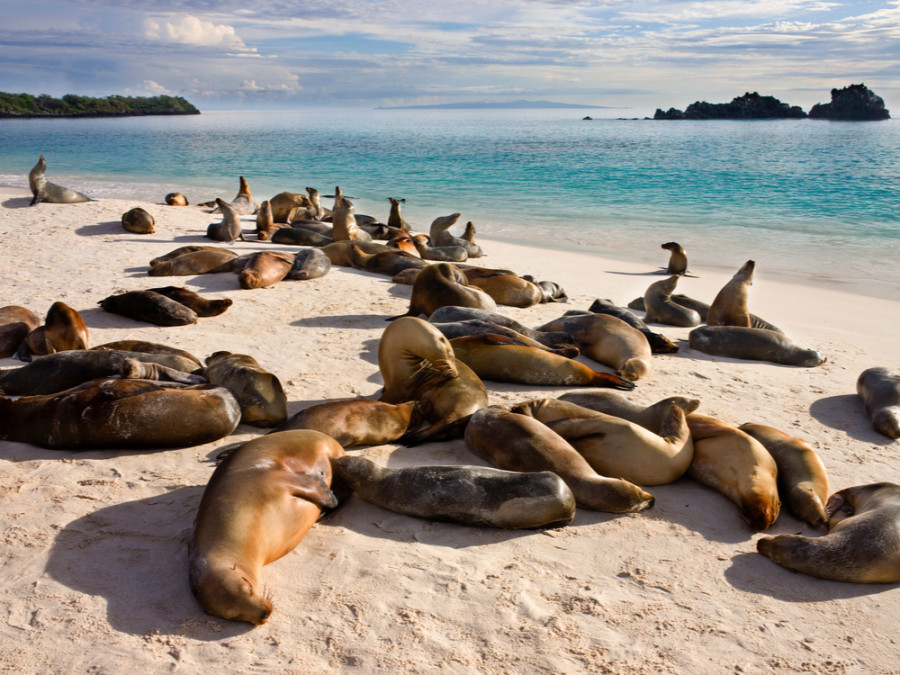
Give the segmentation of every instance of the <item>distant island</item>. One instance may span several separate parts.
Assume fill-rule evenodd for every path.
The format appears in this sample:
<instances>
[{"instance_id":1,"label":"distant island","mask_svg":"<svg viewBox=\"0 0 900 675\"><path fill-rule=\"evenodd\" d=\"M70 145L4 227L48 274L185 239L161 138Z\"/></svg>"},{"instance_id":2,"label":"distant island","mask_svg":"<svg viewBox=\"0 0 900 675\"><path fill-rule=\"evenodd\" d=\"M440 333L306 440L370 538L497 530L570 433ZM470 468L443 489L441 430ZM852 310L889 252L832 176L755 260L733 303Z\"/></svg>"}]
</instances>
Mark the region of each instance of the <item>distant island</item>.
<instances>
[{"instance_id":1,"label":"distant island","mask_svg":"<svg viewBox=\"0 0 900 675\"><path fill-rule=\"evenodd\" d=\"M518 100L509 102L461 102L441 104L401 106L380 106L375 109L384 110L434 109L557 109L591 109L608 108L612 106L604 106L562 103L542 100Z\"/></svg>"},{"instance_id":2,"label":"distant island","mask_svg":"<svg viewBox=\"0 0 900 675\"><path fill-rule=\"evenodd\" d=\"M37 96L23 93L15 94L0 92L0 118L50 118L73 117L120 117L127 116L200 114L199 110L183 98L164 95L151 97L128 97L115 95L104 98L96 98L69 94L57 99L45 94Z\"/></svg>"},{"instance_id":3,"label":"distant island","mask_svg":"<svg viewBox=\"0 0 900 675\"><path fill-rule=\"evenodd\" d=\"M807 115L799 106L791 106L771 96L762 96L755 92L734 98L730 103L722 103L716 104L700 101L691 104L683 111L673 108L666 111L657 108L653 119L660 120L758 119L811 118L850 121L868 121L890 119L889 111L885 108L883 99L862 84L831 90L832 102L816 104Z\"/></svg>"}]
</instances>

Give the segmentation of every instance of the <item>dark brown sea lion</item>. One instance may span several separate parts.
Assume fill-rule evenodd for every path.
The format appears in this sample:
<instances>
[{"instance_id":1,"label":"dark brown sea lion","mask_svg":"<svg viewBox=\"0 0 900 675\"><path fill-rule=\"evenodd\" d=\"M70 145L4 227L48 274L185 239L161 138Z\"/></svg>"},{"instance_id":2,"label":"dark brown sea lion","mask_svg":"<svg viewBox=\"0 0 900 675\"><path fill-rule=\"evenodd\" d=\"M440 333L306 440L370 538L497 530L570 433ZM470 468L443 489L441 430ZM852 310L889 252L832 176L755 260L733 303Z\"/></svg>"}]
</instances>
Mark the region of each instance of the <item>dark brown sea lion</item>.
<instances>
[{"instance_id":1,"label":"dark brown sea lion","mask_svg":"<svg viewBox=\"0 0 900 675\"><path fill-rule=\"evenodd\" d=\"M286 397L279 379L273 374L266 370L251 356L223 351L218 351L207 357L203 374L211 383L225 387L234 395L241 407L241 423L259 426L275 426L287 420L287 406Z\"/></svg>"},{"instance_id":2,"label":"dark brown sea lion","mask_svg":"<svg viewBox=\"0 0 900 675\"><path fill-rule=\"evenodd\" d=\"M493 299L483 291L469 286L466 277L455 267L448 263L437 263L423 267L413 285L409 310L404 316L430 315L440 307L449 306L471 307L495 313L497 306Z\"/></svg>"},{"instance_id":3,"label":"dark brown sea lion","mask_svg":"<svg viewBox=\"0 0 900 675\"><path fill-rule=\"evenodd\" d=\"M40 318L25 307L15 305L0 307L0 358L5 358L14 355L22 342L30 332L41 325Z\"/></svg>"},{"instance_id":4,"label":"dark brown sea lion","mask_svg":"<svg viewBox=\"0 0 900 675\"><path fill-rule=\"evenodd\" d=\"M760 442L744 432L713 417L691 413L687 418L694 444L694 455L688 473L698 481L720 492L737 504L752 528L756 531L766 530L776 519L781 509L777 485L777 467L774 459Z\"/></svg>"},{"instance_id":5,"label":"dark brown sea lion","mask_svg":"<svg viewBox=\"0 0 900 675\"><path fill-rule=\"evenodd\" d=\"M428 320L438 323L476 319L488 321L504 326L554 349L563 348L567 350L573 350L577 353L577 347L568 334L562 331L546 332L535 330L495 311L488 311L470 307L446 306L435 310Z\"/></svg>"},{"instance_id":6,"label":"dark brown sea lion","mask_svg":"<svg viewBox=\"0 0 900 675\"><path fill-rule=\"evenodd\" d=\"M380 466L363 457L346 456L332 460L333 469L362 499L382 508L419 518L470 525L512 529L560 527L569 524L574 519L575 499L571 490L559 476L550 471L524 473L479 466L422 466L394 469Z\"/></svg>"},{"instance_id":7,"label":"dark brown sea lion","mask_svg":"<svg viewBox=\"0 0 900 675\"><path fill-rule=\"evenodd\" d=\"M211 317L220 315L233 305L233 301L227 298L219 299L208 299L184 287L166 286L167 287L152 288L148 290L165 296L193 310L198 317Z\"/></svg>"},{"instance_id":8,"label":"dark brown sea lion","mask_svg":"<svg viewBox=\"0 0 900 675\"><path fill-rule=\"evenodd\" d=\"M829 531L827 535L820 537L808 537L797 535L784 535L762 538L757 542L757 551L780 565L801 573L827 580L860 583L895 583L900 581L900 486L892 483L883 482L848 488L832 494L826 505Z\"/></svg>"},{"instance_id":9,"label":"dark brown sea lion","mask_svg":"<svg viewBox=\"0 0 900 675\"><path fill-rule=\"evenodd\" d=\"M883 367L875 367L863 371L857 380L857 392L873 422L875 429L881 433L891 438L896 439L900 438L900 374Z\"/></svg>"},{"instance_id":10,"label":"dark brown sea lion","mask_svg":"<svg viewBox=\"0 0 900 675\"><path fill-rule=\"evenodd\" d=\"M408 232L412 231L409 225L403 218L401 211L401 200L390 197L389 200L391 206L387 224L392 227Z\"/></svg>"},{"instance_id":11,"label":"dark brown sea lion","mask_svg":"<svg viewBox=\"0 0 900 675\"><path fill-rule=\"evenodd\" d=\"M257 239L263 241L270 240L274 232L278 228L275 223L270 202L267 200L262 202L256 216L256 231Z\"/></svg>"},{"instance_id":12,"label":"dark brown sea lion","mask_svg":"<svg viewBox=\"0 0 900 675\"><path fill-rule=\"evenodd\" d=\"M712 355L751 360L766 361L779 364L812 367L821 365L826 359L817 351L800 347L782 334L771 330L733 326L701 326L691 331L689 335L690 348Z\"/></svg>"},{"instance_id":13,"label":"dark brown sea lion","mask_svg":"<svg viewBox=\"0 0 900 675\"><path fill-rule=\"evenodd\" d=\"M228 620L245 621L258 625L264 623L272 613L272 603L262 592L260 573L262 567L292 551L320 517L322 509L337 506L337 500L330 489L332 474L330 460L345 454L335 440L319 432L302 430L271 434L249 441L227 456L214 472L204 492L195 520L189 547L189 577L191 589L206 612Z\"/></svg>"},{"instance_id":14,"label":"dark brown sea lion","mask_svg":"<svg viewBox=\"0 0 900 675\"><path fill-rule=\"evenodd\" d=\"M266 288L274 285L286 277L292 269L294 261L294 256L290 254L267 251L262 251L252 255L238 276L239 283L241 288L248 289Z\"/></svg>"},{"instance_id":15,"label":"dark brown sea lion","mask_svg":"<svg viewBox=\"0 0 900 675\"><path fill-rule=\"evenodd\" d=\"M143 290L135 290L109 296L98 303L105 311L121 315L136 320L163 326L178 326L196 323L197 315L194 311L186 306L159 293Z\"/></svg>"},{"instance_id":16,"label":"dark brown sea lion","mask_svg":"<svg viewBox=\"0 0 900 675\"><path fill-rule=\"evenodd\" d=\"M521 275L524 280L534 283L540 288L542 295L540 302L544 303L553 302L568 302L568 297L564 289L558 283L551 281L539 281L531 275Z\"/></svg>"},{"instance_id":17,"label":"dark brown sea lion","mask_svg":"<svg viewBox=\"0 0 900 675\"><path fill-rule=\"evenodd\" d=\"M89 336L87 327L79 312L61 301L53 302L46 315L44 324L33 330L27 335L20 345L16 357L26 361L30 359L30 355L43 355L68 350L87 349Z\"/></svg>"},{"instance_id":18,"label":"dark brown sea lion","mask_svg":"<svg viewBox=\"0 0 900 675\"><path fill-rule=\"evenodd\" d=\"M320 249L312 248L302 250L295 254L291 269L288 273L285 278L291 280L309 280L319 278L324 276L331 270L331 263L327 256Z\"/></svg>"},{"instance_id":19,"label":"dark brown sea lion","mask_svg":"<svg viewBox=\"0 0 900 675\"><path fill-rule=\"evenodd\" d=\"M710 306L706 319L707 325L712 326L733 326L752 327L748 306L749 289L752 284L756 261L748 260L725 285L718 293Z\"/></svg>"},{"instance_id":20,"label":"dark brown sea lion","mask_svg":"<svg viewBox=\"0 0 900 675\"><path fill-rule=\"evenodd\" d=\"M685 275L687 272L687 257L682 246L675 242L668 242L661 245L661 248L670 251L670 256L666 270L666 273L672 275Z\"/></svg>"},{"instance_id":21,"label":"dark brown sea lion","mask_svg":"<svg viewBox=\"0 0 900 675\"><path fill-rule=\"evenodd\" d=\"M465 262L468 258L468 253L465 247L461 246L431 246L428 235L422 234L411 236L411 239L419 256L424 260L447 262Z\"/></svg>"},{"instance_id":22,"label":"dark brown sea lion","mask_svg":"<svg viewBox=\"0 0 900 675\"><path fill-rule=\"evenodd\" d=\"M209 385L164 385L146 380L113 378L94 380L55 394L14 398L0 397L0 439L55 449L128 449L185 447L212 442L230 434L237 426L240 410L233 396L225 388Z\"/></svg>"},{"instance_id":23,"label":"dark brown sea lion","mask_svg":"<svg viewBox=\"0 0 900 675\"><path fill-rule=\"evenodd\" d=\"M608 314L624 321L633 327L641 331L647 339L653 353L675 353L678 349L678 345L667 337L650 329L645 322L626 308L615 305L611 300L603 299L596 299L587 311L602 314Z\"/></svg>"},{"instance_id":24,"label":"dark brown sea lion","mask_svg":"<svg viewBox=\"0 0 900 675\"><path fill-rule=\"evenodd\" d=\"M641 511L653 505L654 497L629 481L601 476L595 472L584 458L569 443L542 423L531 417L511 412L501 406L483 407L473 415L466 429L465 438L467 447L477 456L504 470L528 472L551 471L559 475L571 490L578 505L590 509L618 513Z\"/></svg>"},{"instance_id":25,"label":"dark brown sea lion","mask_svg":"<svg viewBox=\"0 0 900 675\"><path fill-rule=\"evenodd\" d=\"M398 441L408 430L417 428L422 421L422 411L420 405L414 401L397 404L363 398L333 400L311 406L292 416L276 428L274 432L295 429L312 429L330 435L344 448L357 446L378 445Z\"/></svg>"},{"instance_id":26,"label":"dark brown sea lion","mask_svg":"<svg viewBox=\"0 0 900 675\"><path fill-rule=\"evenodd\" d=\"M187 198L182 193L178 192L174 192L172 193L168 193L165 197L165 202L167 205L182 206L188 206L189 204Z\"/></svg>"},{"instance_id":27,"label":"dark brown sea lion","mask_svg":"<svg viewBox=\"0 0 900 675\"><path fill-rule=\"evenodd\" d=\"M285 227L276 229L272 232L271 237L272 242L278 244L312 246L323 247L333 242L332 238L306 228Z\"/></svg>"},{"instance_id":28,"label":"dark brown sea lion","mask_svg":"<svg viewBox=\"0 0 900 675\"><path fill-rule=\"evenodd\" d=\"M369 254L384 252L389 252L396 253L397 250L378 242L359 242L347 240L348 241L336 241L323 246L321 250L326 254L333 265L348 267L354 267L350 258L354 248Z\"/></svg>"},{"instance_id":29,"label":"dark brown sea lion","mask_svg":"<svg viewBox=\"0 0 900 675\"><path fill-rule=\"evenodd\" d=\"M131 232L141 234L153 234L155 231L155 219L151 214L141 207L135 207L128 211L122 215L122 224L124 229Z\"/></svg>"},{"instance_id":30,"label":"dark brown sea lion","mask_svg":"<svg viewBox=\"0 0 900 675\"><path fill-rule=\"evenodd\" d=\"M223 220L219 223L213 223L208 226L207 230L206 237L216 241L221 241L230 243L239 239L244 240L239 214L231 204L225 202L221 199L217 197L216 202L223 216Z\"/></svg>"},{"instance_id":31,"label":"dark brown sea lion","mask_svg":"<svg viewBox=\"0 0 900 675\"><path fill-rule=\"evenodd\" d=\"M807 443L770 426L750 423L745 423L738 428L762 443L775 460L777 467L777 480L781 501L787 505L789 512L797 518L815 527L825 524L827 520L825 508L829 493L827 473L821 460Z\"/></svg>"},{"instance_id":32,"label":"dark brown sea lion","mask_svg":"<svg viewBox=\"0 0 900 675\"><path fill-rule=\"evenodd\" d=\"M699 314L695 311L682 306L672 301L672 293L679 279L679 275L672 275L666 279L655 282L648 287L643 297L646 314L646 321L682 327L691 327L699 325L701 319Z\"/></svg>"},{"instance_id":33,"label":"dark brown sea lion","mask_svg":"<svg viewBox=\"0 0 900 675\"><path fill-rule=\"evenodd\" d=\"M41 202L54 203L78 203L92 201L89 197L79 192L53 183L47 180L45 176L46 168L46 160L42 154L29 174L29 184L33 197L30 206L36 205Z\"/></svg>"},{"instance_id":34,"label":"dark brown sea lion","mask_svg":"<svg viewBox=\"0 0 900 675\"><path fill-rule=\"evenodd\" d=\"M333 238L335 242L349 240L366 242L372 240L371 235L359 227L354 215L354 209L353 205L342 193L340 187L335 187L335 200L332 214L333 234Z\"/></svg>"}]
</instances>

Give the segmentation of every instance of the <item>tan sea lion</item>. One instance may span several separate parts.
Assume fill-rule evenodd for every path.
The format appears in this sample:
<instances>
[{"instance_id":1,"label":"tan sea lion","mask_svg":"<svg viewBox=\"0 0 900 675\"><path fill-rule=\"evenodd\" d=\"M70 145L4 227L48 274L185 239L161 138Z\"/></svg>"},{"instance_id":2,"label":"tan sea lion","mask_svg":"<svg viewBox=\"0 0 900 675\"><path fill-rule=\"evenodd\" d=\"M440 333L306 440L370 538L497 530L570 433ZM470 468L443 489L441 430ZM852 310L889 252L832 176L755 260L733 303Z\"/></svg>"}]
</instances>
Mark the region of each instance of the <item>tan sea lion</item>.
<instances>
[{"instance_id":1,"label":"tan sea lion","mask_svg":"<svg viewBox=\"0 0 900 675\"><path fill-rule=\"evenodd\" d=\"M394 469L380 466L363 457L343 456L332 461L334 471L364 500L382 508L419 518L470 525L496 527L507 529L550 528L567 525L574 519L575 499L571 490L559 476L550 471L524 473L479 466L422 466Z\"/></svg>"},{"instance_id":2,"label":"tan sea lion","mask_svg":"<svg viewBox=\"0 0 900 675\"><path fill-rule=\"evenodd\" d=\"M691 413L687 418L694 444L694 455L688 473L698 481L720 492L737 504L752 528L756 531L766 530L776 519L781 509L777 486L777 466L771 455L761 443L746 433L713 417Z\"/></svg>"},{"instance_id":3,"label":"tan sea lion","mask_svg":"<svg viewBox=\"0 0 900 675\"><path fill-rule=\"evenodd\" d=\"M348 240L368 242L372 240L371 235L359 227L354 216L354 206L342 193L340 187L335 187L335 200L332 212L333 238L335 242Z\"/></svg>"},{"instance_id":4,"label":"tan sea lion","mask_svg":"<svg viewBox=\"0 0 900 675\"><path fill-rule=\"evenodd\" d=\"M469 258L475 258L483 256L483 252L480 246L476 244L472 240L451 235L448 230L458 221L460 214L455 213L449 215L436 218L431 224L429 232L430 243L434 246L442 247L447 246L461 246L465 248ZM467 232L474 240L474 225L470 232L467 227Z\"/></svg>"},{"instance_id":5,"label":"tan sea lion","mask_svg":"<svg viewBox=\"0 0 900 675\"><path fill-rule=\"evenodd\" d=\"M691 348L711 355L742 359L765 361L780 364L807 367L817 367L827 360L817 351L800 347L784 335L771 330L733 326L701 326L689 332L689 344Z\"/></svg>"},{"instance_id":6,"label":"tan sea lion","mask_svg":"<svg viewBox=\"0 0 900 675\"><path fill-rule=\"evenodd\" d=\"M206 237L217 241L221 241L230 243L239 239L243 241L244 239L238 212L234 209L232 205L217 197L216 202L222 214L223 218L222 222L210 224L207 229Z\"/></svg>"},{"instance_id":7,"label":"tan sea lion","mask_svg":"<svg viewBox=\"0 0 900 675\"><path fill-rule=\"evenodd\" d=\"M783 535L761 538L757 543L757 551L780 565L801 573L827 580L860 583L895 583L900 581L900 486L893 483L882 482L848 488L835 493L829 499L826 506L829 532L823 537L808 537L797 535Z\"/></svg>"},{"instance_id":8,"label":"tan sea lion","mask_svg":"<svg viewBox=\"0 0 900 675\"><path fill-rule=\"evenodd\" d=\"M140 340L121 340L101 344L91 348L93 350L107 350L135 352L167 357L167 360L158 360L159 363L187 372L192 372L203 367L201 361L195 356L187 351L164 344Z\"/></svg>"},{"instance_id":9,"label":"tan sea lion","mask_svg":"<svg viewBox=\"0 0 900 675\"><path fill-rule=\"evenodd\" d=\"M752 284L756 261L748 260L725 285L718 293L710 306L706 319L707 325L712 326L733 326L752 327L748 306L749 289Z\"/></svg>"},{"instance_id":10,"label":"tan sea lion","mask_svg":"<svg viewBox=\"0 0 900 675\"><path fill-rule=\"evenodd\" d=\"M679 279L679 275L672 275L666 279L655 282L648 287L643 297L646 314L646 321L682 327L691 327L699 325L701 320L700 315L696 311L682 306L674 302L671 297Z\"/></svg>"},{"instance_id":11,"label":"tan sea lion","mask_svg":"<svg viewBox=\"0 0 900 675\"><path fill-rule=\"evenodd\" d=\"M285 278L291 280L309 280L319 278L324 276L331 270L331 263L327 256L320 249L312 248L302 250L295 254L291 269L288 273Z\"/></svg>"},{"instance_id":12,"label":"tan sea lion","mask_svg":"<svg viewBox=\"0 0 900 675\"><path fill-rule=\"evenodd\" d=\"M470 276L465 269L463 272L470 285L481 289L494 300L496 304L523 308L532 306L541 303L544 297L544 291L535 283L517 275L501 273L487 276Z\"/></svg>"},{"instance_id":13,"label":"tan sea lion","mask_svg":"<svg viewBox=\"0 0 900 675\"><path fill-rule=\"evenodd\" d=\"M577 347L568 334L562 331L546 332L533 329L495 311L488 311L472 307L446 306L438 309L429 317L429 321L438 323L476 319L488 321L504 326L554 349L563 348L577 351Z\"/></svg>"},{"instance_id":14,"label":"tan sea lion","mask_svg":"<svg viewBox=\"0 0 900 675\"><path fill-rule=\"evenodd\" d=\"M409 234L404 232L390 238L387 242L388 246L421 258L412 238Z\"/></svg>"},{"instance_id":15,"label":"tan sea lion","mask_svg":"<svg viewBox=\"0 0 900 675\"><path fill-rule=\"evenodd\" d=\"M370 254L384 252L389 252L396 253L397 250L378 242L359 242L347 240L345 241L336 241L323 246L321 250L326 254L333 265L348 267L354 267L350 257L355 249Z\"/></svg>"},{"instance_id":16,"label":"tan sea lion","mask_svg":"<svg viewBox=\"0 0 900 675\"><path fill-rule=\"evenodd\" d=\"M463 321L441 323L429 321L450 340L461 337L473 335L493 334L507 337L512 339L514 343L532 347L570 358L578 356L579 352L577 348L564 344L558 347L551 347L530 338L513 330L490 321L474 319Z\"/></svg>"},{"instance_id":17,"label":"tan sea lion","mask_svg":"<svg viewBox=\"0 0 900 675\"><path fill-rule=\"evenodd\" d=\"M670 251L670 256L666 270L666 273L672 275L685 275L687 272L687 257L682 246L675 242L668 242L661 245L661 248Z\"/></svg>"},{"instance_id":18,"label":"tan sea lion","mask_svg":"<svg viewBox=\"0 0 900 675\"><path fill-rule=\"evenodd\" d=\"M700 405L699 399L680 396L667 397L649 406L645 406L635 403L619 393L608 390L586 391L570 392L557 397L562 401L566 401L593 410L622 418L639 425L655 433L659 432L668 415L668 411L671 405L675 405L679 407L687 414L694 412Z\"/></svg>"},{"instance_id":19,"label":"tan sea lion","mask_svg":"<svg viewBox=\"0 0 900 675\"><path fill-rule=\"evenodd\" d=\"M185 195L179 192L175 192L169 193L165 196L165 202L167 205L182 206L188 206L189 203Z\"/></svg>"},{"instance_id":20,"label":"tan sea lion","mask_svg":"<svg viewBox=\"0 0 900 675\"><path fill-rule=\"evenodd\" d=\"M14 305L0 307L0 358L5 358L14 355L22 342L30 332L41 325L40 318L25 307Z\"/></svg>"},{"instance_id":21,"label":"tan sea lion","mask_svg":"<svg viewBox=\"0 0 900 675\"><path fill-rule=\"evenodd\" d=\"M186 288L174 286L162 287L147 289L149 291L161 294L191 309L199 317L210 317L222 315L233 304L232 300L227 298L219 299L213 299L205 298L197 293Z\"/></svg>"},{"instance_id":22,"label":"tan sea lion","mask_svg":"<svg viewBox=\"0 0 900 675\"><path fill-rule=\"evenodd\" d=\"M471 307L495 313L497 306L493 299L483 291L469 286L466 277L455 267L448 263L435 263L422 268L413 285L409 310L404 316L430 315L440 307L449 306Z\"/></svg>"},{"instance_id":23,"label":"tan sea lion","mask_svg":"<svg viewBox=\"0 0 900 675\"><path fill-rule=\"evenodd\" d=\"M344 448L357 446L380 445L397 441L409 430L417 428L423 419L420 405L414 401L397 404L363 398L333 400L311 406L293 415L276 428L274 432L295 429L312 429L327 434L336 440Z\"/></svg>"},{"instance_id":24,"label":"tan sea lion","mask_svg":"<svg viewBox=\"0 0 900 675\"><path fill-rule=\"evenodd\" d=\"M829 493L827 473L822 461L807 443L772 427L760 424L746 423L737 428L756 439L769 451L777 465L777 477L779 492L782 502L786 504L790 513L799 519L815 527L825 524L827 520L825 508Z\"/></svg>"},{"instance_id":25,"label":"tan sea lion","mask_svg":"<svg viewBox=\"0 0 900 675\"><path fill-rule=\"evenodd\" d=\"M206 366L203 370L203 375L212 384L223 386L231 391L241 406L241 423L257 426L275 426L285 421L287 417L287 406L286 397L279 379L273 374L266 370L251 356L243 354L236 354L223 350L214 353L205 359Z\"/></svg>"},{"instance_id":26,"label":"tan sea lion","mask_svg":"<svg viewBox=\"0 0 900 675\"><path fill-rule=\"evenodd\" d=\"M256 216L256 231L257 239L263 241L270 240L275 230L280 228L276 227L270 202L267 200L262 202Z\"/></svg>"},{"instance_id":27,"label":"tan sea lion","mask_svg":"<svg viewBox=\"0 0 900 675\"><path fill-rule=\"evenodd\" d=\"M267 251L262 251L252 255L238 275L239 284L241 288L248 289L266 288L274 285L286 277L292 269L294 261L294 256L290 254Z\"/></svg>"},{"instance_id":28,"label":"tan sea lion","mask_svg":"<svg viewBox=\"0 0 900 675\"><path fill-rule=\"evenodd\" d=\"M20 345L17 354L17 358L27 361L31 355L43 355L68 350L87 349L89 336L87 327L79 312L61 301L53 302L46 315L44 324L33 330L27 335Z\"/></svg>"},{"instance_id":29,"label":"tan sea lion","mask_svg":"<svg viewBox=\"0 0 900 675\"><path fill-rule=\"evenodd\" d=\"M669 403L657 433L624 419L588 409L573 403L555 399L537 399L514 405L510 411L531 416L543 423L570 443L588 462L597 473L606 476L624 479L637 484L653 486L671 483L677 480L687 471L693 456L693 445L684 410L674 403Z\"/></svg>"},{"instance_id":30,"label":"tan sea lion","mask_svg":"<svg viewBox=\"0 0 900 675\"><path fill-rule=\"evenodd\" d=\"M148 276L190 276L211 273L219 273L229 271L232 261L238 256L235 252L219 248L210 247L186 252L180 255L166 259L159 259L155 264L152 260Z\"/></svg>"},{"instance_id":31,"label":"tan sea lion","mask_svg":"<svg viewBox=\"0 0 900 675\"><path fill-rule=\"evenodd\" d=\"M476 229L474 224L470 221L468 221L465 227L464 233L461 238L469 242L474 244L474 238L476 233Z\"/></svg>"},{"instance_id":32,"label":"tan sea lion","mask_svg":"<svg viewBox=\"0 0 900 675\"><path fill-rule=\"evenodd\" d=\"M290 215L297 209L306 209L313 206L308 196L303 194L287 192L283 192L276 195L269 200L273 219L275 223L290 223Z\"/></svg>"},{"instance_id":33,"label":"tan sea lion","mask_svg":"<svg viewBox=\"0 0 900 675\"><path fill-rule=\"evenodd\" d=\"M131 232L141 234L153 234L155 231L155 219L151 214L141 207L136 207L131 209L122 215L122 224L124 229Z\"/></svg>"},{"instance_id":34,"label":"tan sea lion","mask_svg":"<svg viewBox=\"0 0 900 675\"><path fill-rule=\"evenodd\" d=\"M501 406L493 405L481 409L473 414L465 433L466 446L473 454L504 470L528 472L551 471L559 475L571 490L578 505L589 509L618 513L641 511L653 505L654 497L629 481L601 476L595 472L584 458L569 443L542 423L531 417L511 412Z\"/></svg>"},{"instance_id":35,"label":"tan sea lion","mask_svg":"<svg viewBox=\"0 0 900 675\"><path fill-rule=\"evenodd\" d=\"M631 326L639 330L646 338L650 346L652 353L673 353L678 351L678 345L667 337L650 329L645 322L626 308L615 305L610 299L596 299L590 306L587 311L600 314L608 314L624 321Z\"/></svg>"},{"instance_id":36,"label":"tan sea lion","mask_svg":"<svg viewBox=\"0 0 900 675\"><path fill-rule=\"evenodd\" d=\"M217 246L195 245L187 245L175 249L163 255L152 259L149 263L151 267L157 265L168 262L190 253L202 251L224 252L229 253L234 257L238 254L234 252Z\"/></svg>"},{"instance_id":37,"label":"tan sea lion","mask_svg":"<svg viewBox=\"0 0 900 675\"><path fill-rule=\"evenodd\" d=\"M47 180L45 176L46 168L46 160L41 154L38 161L29 174L29 184L33 197L30 206L36 205L41 202L54 203L78 203L92 201L89 197L77 191L58 185Z\"/></svg>"},{"instance_id":38,"label":"tan sea lion","mask_svg":"<svg viewBox=\"0 0 900 675\"><path fill-rule=\"evenodd\" d=\"M179 326L192 324L197 322L197 314L192 310L179 302L159 293L143 290L135 290L112 295L97 302L105 311L125 316L134 320L150 323L161 326Z\"/></svg>"},{"instance_id":39,"label":"tan sea lion","mask_svg":"<svg viewBox=\"0 0 900 675\"><path fill-rule=\"evenodd\" d=\"M413 243L417 253L424 260L447 262L465 262L468 258L468 252L463 246L447 246L439 247L430 245L429 238L427 234L419 234L411 237Z\"/></svg>"},{"instance_id":40,"label":"tan sea lion","mask_svg":"<svg viewBox=\"0 0 900 675\"><path fill-rule=\"evenodd\" d=\"M896 439L900 438L900 374L883 367L868 368L861 373L857 381L857 392L873 422L875 429L881 433L891 438Z\"/></svg>"},{"instance_id":41,"label":"tan sea lion","mask_svg":"<svg viewBox=\"0 0 900 675\"><path fill-rule=\"evenodd\" d=\"M708 316L710 305L704 302L683 294L672 294L671 301L685 308L695 311L699 314L701 321L706 321ZM780 328L754 314L749 313L751 327L769 330L780 333L784 333ZM628 305L628 308L641 311L645 311L644 299L642 297L633 299Z\"/></svg>"},{"instance_id":42,"label":"tan sea lion","mask_svg":"<svg viewBox=\"0 0 900 675\"><path fill-rule=\"evenodd\" d=\"M373 253L366 252L358 246L354 245L350 249L348 258L353 268L365 270L370 272L392 276L407 269L414 269L418 270L424 268L428 263L418 257L398 249L394 249Z\"/></svg>"},{"instance_id":43,"label":"tan sea lion","mask_svg":"<svg viewBox=\"0 0 900 675\"><path fill-rule=\"evenodd\" d=\"M401 211L401 201L392 197L388 198L391 206L387 224L391 227L399 229L410 233L411 229L408 223L403 219Z\"/></svg>"},{"instance_id":44,"label":"tan sea lion","mask_svg":"<svg viewBox=\"0 0 900 675\"><path fill-rule=\"evenodd\" d=\"M322 509L337 506L337 500L330 489L332 474L330 459L342 456L345 452L334 439L315 431L299 430L271 434L249 441L227 456L215 470L205 490L198 509L189 545L189 577L191 589L206 612L229 620L245 621L258 625L264 623L272 612L272 603L263 595L260 580L261 568L293 550L320 517Z\"/></svg>"},{"instance_id":45,"label":"tan sea lion","mask_svg":"<svg viewBox=\"0 0 900 675\"><path fill-rule=\"evenodd\" d=\"M0 396L0 439L31 444L52 449L125 449L186 447L215 441L230 434L237 425L241 411L233 396L225 388L209 385L165 385L147 380L114 378L93 380L55 394L12 398Z\"/></svg>"},{"instance_id":46,"label":"tan sea lion","mask_svg":"<svg viewBox=\"0 0 900 675\"><path fill-rule=\"evenodd\" d=\"M326 209L322 206L318 190L312 187L304 187L308 195L311 206L309 208L309 212L311 217L316 220L321 220L327 216Z\"/></svg>"}]
</instances>

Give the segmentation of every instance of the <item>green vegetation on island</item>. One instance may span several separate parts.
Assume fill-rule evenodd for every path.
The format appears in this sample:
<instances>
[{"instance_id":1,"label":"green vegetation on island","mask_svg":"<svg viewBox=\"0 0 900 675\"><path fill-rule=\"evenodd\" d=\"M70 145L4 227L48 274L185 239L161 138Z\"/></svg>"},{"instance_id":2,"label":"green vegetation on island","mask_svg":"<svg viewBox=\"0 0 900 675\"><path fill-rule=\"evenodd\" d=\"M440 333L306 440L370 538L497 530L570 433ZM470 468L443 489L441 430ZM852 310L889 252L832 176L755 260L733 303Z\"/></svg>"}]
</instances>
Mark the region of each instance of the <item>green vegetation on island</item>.
<instances>
[{"instance_id":1,"label":"green vegetation on island","mask_svg":"<svg viewBox=\"0 0 900 675\"><path fill-rule=\"evenodd\" d=\"M107 117L130 116L200 114L199 110L182 97L164 95L149 97L134 97L115 95L104 98L98 98L68 94L58 99L45 94L34 96L26 93L14 94L0 92L0 117L5 118Z\"/></svg>"}]
</instances>

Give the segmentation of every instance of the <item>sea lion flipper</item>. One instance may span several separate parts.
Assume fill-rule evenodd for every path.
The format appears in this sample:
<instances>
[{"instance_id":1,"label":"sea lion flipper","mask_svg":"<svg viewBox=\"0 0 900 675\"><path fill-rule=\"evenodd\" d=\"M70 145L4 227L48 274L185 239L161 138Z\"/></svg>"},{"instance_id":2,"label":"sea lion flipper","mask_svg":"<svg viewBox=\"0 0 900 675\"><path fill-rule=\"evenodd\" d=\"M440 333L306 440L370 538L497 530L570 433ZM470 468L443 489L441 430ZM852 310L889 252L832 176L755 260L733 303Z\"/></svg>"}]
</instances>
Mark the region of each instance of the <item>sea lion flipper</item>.
<instances>
[{"instance_id":1,"label":"sea lion flipper","mask_svg":"<svg viewBox=\"0 0 900 675\"><path fill-rule=\"evenodd\" d=\"M563 418L545 423L548 427L568 441L591 437L601 441L607 434L601 429L608 424L605 420L600 420L589 418Z\"/></svg>"},{"instance_id":2,"label":"sea lion flipper","mask_svg":"<svg viewBox=\"0 0 900 675\"><path fill-rule=\"evenodd\" d=\"M290 494L295 497L307 500L321 508L335 508L338 504L338 499L319 474L307 473L294 473L290 479Z\"/></svg>"}]
</instances>

